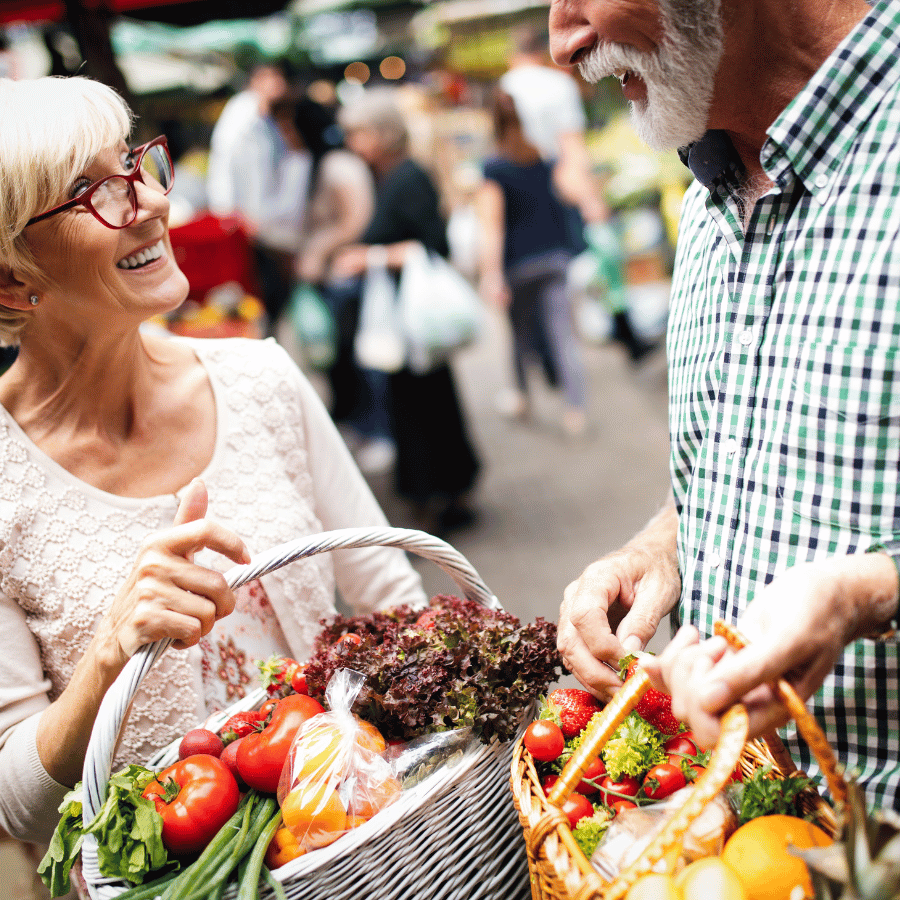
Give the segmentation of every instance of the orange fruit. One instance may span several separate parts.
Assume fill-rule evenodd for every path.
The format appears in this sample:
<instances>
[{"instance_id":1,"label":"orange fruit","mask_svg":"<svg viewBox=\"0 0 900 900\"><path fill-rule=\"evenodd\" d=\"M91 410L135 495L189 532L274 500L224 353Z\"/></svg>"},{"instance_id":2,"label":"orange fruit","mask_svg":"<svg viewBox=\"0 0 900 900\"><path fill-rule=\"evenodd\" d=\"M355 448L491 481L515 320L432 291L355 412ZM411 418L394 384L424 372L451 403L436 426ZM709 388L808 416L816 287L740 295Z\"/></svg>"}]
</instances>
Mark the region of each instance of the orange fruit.
<instances>
[{"instance_id":1,"label":"orange fruit","mask_svg":"<svg viewBox=\"0 0 900 900\"><path fill-rule=\"evenodd\" d=\"M352 815L370 818L394 801L401 791L400 783L393 776L387 775L381 778L362 779L358 785L355 793L348 802L349 809Z\"/></svg>"},{"instance_id":2,"label":"orange fruit","mask_svg":"<svg viewBox=\"0 0 900 900\"><path fill-rule=\"evenodd\" d=\"M743 900L748 900L746 893L736 873L719 857L707 857L688 864L674 879L676 894L684 900Z\"/></svg>"},{"instance_id":3,"label":"orange fruit","mask_svg":"<svg viewBox=\"0 0 900 900\"><path fill-rule=\"evenodd\" d=\"M628 891L625 900L682 900L675 887L672 876L656 873L650 873L641 877Z\"/></svg>"},{"instance_id":4,"label":"orange fruit","mask_svg":"<svg viewBox=\"0 0 900 900\"><path fill-rule=\"evenodd\" d=\"M358 717L355 716L359 730L356 735L356 742L361 746L376 753L380 754L384 752L386 748L386 741L376 726Z\"/></svg>"},{"instance_id":5,"label":"orange fruit","mask_svg":"<svg viewBox=\"0 0 900 900\"><path fill-rule=\"evenodd\" d=\"M338 838L347 829L347 814L339 795L327 782L311 782L302 784L290 792L283 801L281 808L284 825L292 833L303 848L308 849L326 846Z\"/></svg>"},{"instance_id":6,"label":"orange fruit","mask_svg":"<svg viewBox=\"0 0 900 900\"><path fill-rule=\"evenodd\" d=\"M791 900L794 887L802 885L806 897L813 897L811 880L805 863L787 850L789 844L802 849L831 844L832 840L822 829L802 819L785 815L769 815L753 819L736 830L726 843L721 858L737 873L749 900Z\"/></svg>"}]
</instances>

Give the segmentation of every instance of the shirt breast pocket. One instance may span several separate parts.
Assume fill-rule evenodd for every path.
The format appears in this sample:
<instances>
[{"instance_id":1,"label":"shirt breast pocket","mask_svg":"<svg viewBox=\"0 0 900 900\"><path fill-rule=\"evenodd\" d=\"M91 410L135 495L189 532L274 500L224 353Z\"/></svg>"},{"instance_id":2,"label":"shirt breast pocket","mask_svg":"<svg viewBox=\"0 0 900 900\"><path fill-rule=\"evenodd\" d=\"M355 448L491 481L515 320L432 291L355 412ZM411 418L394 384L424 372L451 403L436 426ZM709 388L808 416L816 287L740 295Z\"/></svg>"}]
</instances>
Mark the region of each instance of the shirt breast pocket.
<instances>
[{"instance_id":1,"label":"shirt breast pocket","mask_svg":"<svg viewBox=\"0 0 900 900\"><path fill-rule=\"evenodd\" d=\"M874 346L838 346L821 342L806 342L800 348L790 387L779 450L779 496L797 517L869 535L886 535L900 529L900 379L897 350Z\"/></svg>"}]
</instances>

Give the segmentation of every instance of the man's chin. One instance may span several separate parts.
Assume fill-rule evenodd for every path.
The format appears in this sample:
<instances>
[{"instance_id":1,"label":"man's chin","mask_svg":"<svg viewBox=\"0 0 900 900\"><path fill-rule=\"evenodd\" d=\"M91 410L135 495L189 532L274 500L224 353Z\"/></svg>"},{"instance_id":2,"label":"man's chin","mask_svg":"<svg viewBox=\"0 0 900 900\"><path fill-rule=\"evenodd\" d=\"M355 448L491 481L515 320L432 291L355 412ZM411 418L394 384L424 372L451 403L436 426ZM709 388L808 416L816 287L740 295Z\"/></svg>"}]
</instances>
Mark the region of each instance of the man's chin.
<instances>
[{"instance_id":1,"label":"man's chin","mask_svg":"<svg viewBox=\"0 0 900 900\"><path fill-rule=\"evenodd\" d=\"M653 150L660 152L674 150L692 143L700 138L706 130L704 126L672 116L659 118L650 113L648 102L630 102L632 125L638 137Z\"/></svg>"}]
</instances>

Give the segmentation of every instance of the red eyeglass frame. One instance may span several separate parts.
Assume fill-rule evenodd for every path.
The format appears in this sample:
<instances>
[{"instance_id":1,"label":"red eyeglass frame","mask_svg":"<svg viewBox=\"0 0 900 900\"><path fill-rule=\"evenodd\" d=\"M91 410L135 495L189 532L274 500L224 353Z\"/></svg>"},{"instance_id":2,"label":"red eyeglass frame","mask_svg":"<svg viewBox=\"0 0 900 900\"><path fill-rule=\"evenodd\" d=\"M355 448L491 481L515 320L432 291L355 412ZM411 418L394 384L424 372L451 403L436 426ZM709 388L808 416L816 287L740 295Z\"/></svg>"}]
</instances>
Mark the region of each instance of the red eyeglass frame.
<instances>
[{"instance_id":1,"label":"red eyeglass frame","mask_svg":"<svg viewBox=\"0 0 900 900\"><path fill-rule=\"evenodd\" d=\"M133 215L128 222L118 226L109 223L94 209L90 199L94 192L103 184L111 178L118 178L123 179L132 184L132 190L135 180L145 184L141 170L141 164L143 157L148 150L155 146L162 146L172 167L173 175L172 181L163 194L168 196L174 184L174 169L165 136L160 136L148 142L132 149L129 155L135 159L135 169L131 173L110 175L98 180L89 186L77 197L63 203L32 218L27 222L25 227L72 208L82 205L102 224L107 227L116 230L127 227L133 223L137 216L137 201L133 202Z\"/></svg>"}]
</instances>

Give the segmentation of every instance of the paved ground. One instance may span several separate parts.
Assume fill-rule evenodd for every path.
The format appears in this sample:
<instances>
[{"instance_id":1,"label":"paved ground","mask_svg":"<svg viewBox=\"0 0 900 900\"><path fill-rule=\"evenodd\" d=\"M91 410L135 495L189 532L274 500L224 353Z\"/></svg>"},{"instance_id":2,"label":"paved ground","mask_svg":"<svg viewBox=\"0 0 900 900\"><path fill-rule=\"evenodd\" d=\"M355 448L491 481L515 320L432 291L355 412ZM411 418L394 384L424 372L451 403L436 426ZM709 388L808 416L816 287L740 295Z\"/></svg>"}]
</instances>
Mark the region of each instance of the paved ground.
<instances>
[{"instance_id":1,"label":"paved ground","mask_svg":"<svg viewBox=\"0 0 900 900\"><path fill-rule=\"evenodd\" d=\"M660 353L634 368L616 345L585 348L592 421L588 434L576 440L567 440L558 424L560 410L558 398L536 384L536 417L528 426L506 422L493 410L494 395L508 383L508 333L501 317L491 315L483 340L459 356L455 368L474 437L485 466L474 499L480 515L475 527L451 536L449 541L468 558L508 611L529 622L538 615L556 621L564 587L592 560L625 542L664 502L667 486L666 370ZM14 842L0 841L0 897L16 900L41 900L46 896L33 886L34 864ZM410 527L407 510L392 496L389 477L371 478L371 482L393 525ZM430 594L456 591L453 581L429 561L416 561Z\"/></svg>"}]
</instances>

